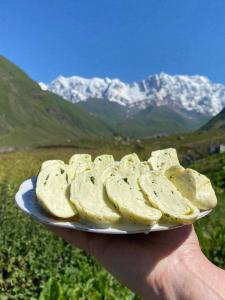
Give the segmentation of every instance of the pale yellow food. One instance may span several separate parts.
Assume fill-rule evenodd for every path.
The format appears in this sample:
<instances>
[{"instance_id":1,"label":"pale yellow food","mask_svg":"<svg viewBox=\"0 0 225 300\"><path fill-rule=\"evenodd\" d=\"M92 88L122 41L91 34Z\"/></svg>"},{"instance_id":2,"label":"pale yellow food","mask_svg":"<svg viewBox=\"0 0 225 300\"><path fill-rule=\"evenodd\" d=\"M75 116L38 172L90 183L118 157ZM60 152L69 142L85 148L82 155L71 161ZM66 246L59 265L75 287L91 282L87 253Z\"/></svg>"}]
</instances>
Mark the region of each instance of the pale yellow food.
<instances>
[{"instance_id":1,"label":"pale yellow food","mask_svg":"<svg viewBox=\"0 0 225 300\"><path fill-rule=\"evenodd\" d=\"M112 165L114 163L114 159L112 155L102 155L98 156L94 159L93 166L95 170L101 171Z\"/></svg>"},{"instance_id":2,"label":"pale yellow food","mask_svg":"<svg viewBox=\"0 0 225 300\"><path fill-rule=\"evenodd\" d=\"M214 191L211 184L210 180L205 176L192 169L185 169L181 167L173 167L167 170L165 174L168 178L182 195L183 196L188 199L196 206L200 209L205 210L211 209L215 207L217 203L217 199Z\"/></svg>"},{"instance_id":3,"label":"pale yellow food","mask_svg":"<svg viewBox=\"0 0 225 300\"><path fill-rule=\"evenodd\" d=\"M148 160L150 166L152 170L155 170L160 171L163 173L168 169L173 166L175 165L179 165L179 162L177 154L176 149L172 148L168 148L168 149L159 150L155 151L152 152L150 157Z\"/></svg>"},{"instance_id":4,"label":"pale yellow food","mask_svg":"<svg viewBox=\"0 0 225 300\"><path fill-rule=\"evenodd\" d=\"M140 164L140 160L135 152L131 154L125 155L119 162L119 171L125 175L130 175L135 172L135 166Z\"/></svg>"},{"instance_id":5,"label":"pale yellow food","mask_svg":"<svg viewBox=\"0 0 225 300\"><path fill-rule=\"evenodd\" d=\"M140 186L142 190L146 195L151 205L158 209L163 213L163 217L173 222L190 223L194 221L197 217L199 213L198 208L191 204L191 203L188 199L184 198L171 182L160 172L156 171L152 171L148 173L141 175L139 179Z\"/></svg>"},{"instance_id":6,"label":"pale yellow food","mask_svg":"<svg viewBox=\"0 0 225 300\"><path fill-rule=\"evenodd\" d=\"M125 155L118 164L118 171L121 175L121 176L130 178L130 180L134 180L134 181L142 174L151 170L150 169L148 162L144 161L145 162L141 162L136 153L131 153L133 154Z\"/></svg>"},{"instance_id":7,"label":"pale yellow food","mask_svg":"<svg viewBox=\"0 0 225 300\"><path fill-rule=\"evenodd\" d=\"M36 192L37 198L42 206L50 213L56 217L65 218L69 218L74 216L77 212L74 206L69 199L69 181L67 172L66 168L62 166L58 166L53 169L44 168L39 174L37 179Z\"/></svg>"},{"instance_id":8,"label":"pale yellow food","mask_svg":"<svg viewBox=\"0 0 225 300\"><path fill-rule=\"evenodd\" d=\"M124 220L133 223L141 224L146 225L154 224L161 218L162 214L159 210L152 208L147 202L143 194L138 187L132 180L130 182L129 178L122 178L120 174L110 177L106 181L105 185L107 193L110 200L119 211L123 217Z\"/></svg>"},{"instance_id":9,"label":"pale yellow food","mask_svg":"<svg viewBox=\"0 0 225 300\"><path fill-rule=\"evenodd\" d=\"M101 155L96 157L93 163L93 171L94 171L96 175L95 174L97 181L98 179L104 181L104 178L107 177L107 171L105 170L109 170L113 168L115 168L114 167L116 163L112 155Z\"/></svg>"},{"instance_id":10,"label":"pale yellow food","mask_svg":"<svg viewBox=\"0 0 225 300\"><path fill-rule=\"evenodd\" d=\"M74 179L71 184L70 193L70 199L77 209L78 212L82 219L96 224L107 225L109 226L114 224L119 221L121 217L119 213L113 206L109 201L106 193L104 187L103 182L96 177L96 173L92 171L88 172L84 172L77 175Z\"/></svg>"},{"instance_id":11,"label":"pale yellow food","mask_svg":"<svg viewBox=\"0 0 225 300\"><path fill-rule=\"evenodd\" d=\"M117 173L118 175L119 169L119 164L118 162L114 162L114 164L105 169L102 173L99 178L100 178L101 182L104 184L108 178L115 176Z\"/></svg>"},{"instance_id":12,"label":"pale yellow food","mask_svg":"<svg viewBox=\"0 0 225 300\"><path fill-rule=\"evenodd\" d=\"M91 170L93 168L93 164L92 160L91 155L87 154L75 154L70 158L68 168L68 173L69 177L71 180L76 176L81 173L85 171Z\"/></svg>"},{"instance_id":13,"label":"pale yellow food","mask_svg":"<svg viewBox=\"0 0 225 300\"><path fill-rule=\"evenodd\" d=\"M126 155L119 161L114 161L113 155L98 155L93 162L90 154L76 154L71 157L68 165L60 160L50 160L43 162L37 181L36 190L38 201L51 214L60 218L70 218L77 214L85 221L105 227L116 226L121 223L129 224L150 225L167 220L173 223L193 223L199 215L199 209L206 210L216 207L217 201L216 196L209 179L205 176L191 169L185 169L180 165L175 148L152 151L151 157L146 161L141 161L136 153Z\"/></svg>"},{"instance_id":14,"label":"pale yellow food","mask_svg":"<svg viewBox=\"0 0 225 300\"><path fill-rule=\"evenodd\" d=\"M128 154L123 157L120 161L120 164L124 167L128 166L128 167L132 165L140 162L140 160L136 153L131 153L133 154Z\"/></svg>"},{"instance_id":15,"label":"pale yellow food","mask_svg":"<svg viewBox=\"0 0 225 300\"><path fill-rule=\"evenodd\" d=\"M44 161L42 164L41 169L42 170L48 167L52 166L56 166L60 165L63 166L66 164L61 160L46 160L48 161Z\"/></svg>"}]
</instances>

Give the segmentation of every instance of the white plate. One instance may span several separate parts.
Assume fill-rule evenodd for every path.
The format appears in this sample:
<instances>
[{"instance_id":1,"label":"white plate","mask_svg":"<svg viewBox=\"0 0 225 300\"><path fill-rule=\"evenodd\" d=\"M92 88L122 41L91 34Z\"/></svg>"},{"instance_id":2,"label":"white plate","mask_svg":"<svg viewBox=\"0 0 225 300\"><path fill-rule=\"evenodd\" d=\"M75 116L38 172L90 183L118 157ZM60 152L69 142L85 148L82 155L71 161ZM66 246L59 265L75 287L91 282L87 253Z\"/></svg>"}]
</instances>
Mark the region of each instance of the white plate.
<instances>
[{"instance_id":1,"label":"white plate","mask_svg":"<svg viewBox=\"0 0 225 300\"><path fill-rule=\"evenodd\" d=\"M121 225L117 228L102 228L95 225L82 222L74 221L68 221L60 220L46 213L38 203L36 199L35 189L36 183L36 177L31 177L33 178L27 180L22 183L15 197L16 202L20 209L35 219L42 223L55 226L74 229L78 230L98 233L111 234L131 234L144 233L146 234L153 231L161 231L170 230L179 227L184 226L184 224L156 224L152 226L141 226L135 225L127 227L127 225ZM212 211L210 210L199 213L198 219L202 218L209 214Z\"/></svg>"}]
</instances>

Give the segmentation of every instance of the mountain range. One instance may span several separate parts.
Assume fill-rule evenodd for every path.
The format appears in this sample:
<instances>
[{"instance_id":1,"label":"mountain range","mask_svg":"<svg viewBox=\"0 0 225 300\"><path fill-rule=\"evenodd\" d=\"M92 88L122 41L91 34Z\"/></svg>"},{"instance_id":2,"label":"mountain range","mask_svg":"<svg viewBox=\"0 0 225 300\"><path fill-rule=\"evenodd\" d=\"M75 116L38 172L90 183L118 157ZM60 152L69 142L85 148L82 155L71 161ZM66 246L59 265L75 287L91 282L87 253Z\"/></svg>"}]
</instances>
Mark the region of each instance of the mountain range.
<instances>
[{"instance_id":1,"label":"mountain range","mask_svg":"<svg viewBox=\"0 0 225 300\"><path fill-rule=\"evenodd\" d=\"M126 106L130 109L143 110L150 106L168 106L174 109L183 110L190 112L194 112L210 116L218 114L225 105L225 86L221 84L217 84L202 76L173 76L163 73L153 75L144 80L131 83L132 84L125 83L118 79L100 78L96 78L88 79L76 76L68 77L59 76L49 84L40 83L42 89L51 91L74 103L85 101L92 99L102 99L117 103L122 106Z\"/></svg>"},{"instance_id":2,"label":"mountain range","mask_svg":"<svg viewBox=\"0 0 225 300\"><path fill-rule=\"evenodd\" d=\"M125 83L118 79L100 78L95 78L89 79L76 76L68 77L59 76L49 84L40 83L41 89L51 91L61 96L65 99L82 107L109 125L113 127L115 132L133 137L149 137L155 134L167 134L192 131L197 129L204 125L211 117L219 113L225 105L225 86L221 84L215 84L205 77L201 76L173 76L163 73L150 76L147 79L129 84Z\"/></svg>"},{"instance_id":3,"label":"mountain range","mask_svg":"<svg viewBox=\"0 0 225 300\"><path fill-rule=\"evenodd\" d=\"M142 82L130 84L125 84L116 79L82 79L78 77L66 78L61 76L49 85L39 84L32 80L26 73L4 57L0 55L0 146L19 146L63 144L80 139L86 139L104 137L111 137L116 134L131 137L150 137L157 134L166 134L190 131L200 128L204 130L224 129L225 109L216 115L224 105L224 85L214 84L204 77L195 76L191 77L185 76L170 76L165 74L155 75ZM103 85L108 84L104 90Z\"/></svg>"}]
</instances>

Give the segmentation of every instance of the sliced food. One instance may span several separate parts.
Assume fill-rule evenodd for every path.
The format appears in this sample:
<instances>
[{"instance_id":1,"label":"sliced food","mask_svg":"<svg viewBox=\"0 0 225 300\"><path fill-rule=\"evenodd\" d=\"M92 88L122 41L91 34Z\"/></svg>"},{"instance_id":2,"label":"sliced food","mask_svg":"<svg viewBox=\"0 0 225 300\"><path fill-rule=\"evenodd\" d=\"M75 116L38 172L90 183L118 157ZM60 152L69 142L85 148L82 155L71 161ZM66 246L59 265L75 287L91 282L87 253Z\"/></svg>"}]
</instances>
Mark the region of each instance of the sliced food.
<instances>
[{"instance_id":1,"label":"sliced food","mask_svg":"<svg viewBox=\"0 0 225 300\"><path fill-rule=\"evenodd\" d=\"M217 199L214 191L211 184L210 180L205 176L192 169L185 169L181 167L180 168L176 167L177 168L171 167L173 168L168 169L165 174L168 178L182 195L183 196L188 199L196 206L200 209L205 210L211 209L215 207L217 203Z\"/></svg>"},{"instance_id":2,"label":"sliced food","mask_svg":"<svg viewBox=\"0 0 225 300\"><path fill-rule=\"evenodd\" d=\"M72 156L69 161L68 171L69 177L71 180L80 173L91 170L93 166L93 161L92 163L91 155L87 154L76 154Z\"/></svg>"},{"instance_id":3,"label":"sliced food","mask_svg":"<svg viewBox=\"0 0 225 300\"><path fill-rule=\"evenodd\" d=\"M40 172L37 180L36 191L37 198L39 202L48 212L57 217L64 218L69 218L74 216L77 212L74 206L69 199L69 180L67 172L65 167L59 166L59 167L52 169L45 168Z\"/></svg>"},{"instance_id":4,"label":"sliced food","mask_svg":"<svg viewBox=\"0 0 225 300\"><path fill-rule=\"evenodd\" d=\"M150 166L152 170L157 170L162 172L163 173L168 169L173 166L176 165L180 165L177 154L176 149L172 148L168 148L168 149L154 151L151 153L151 157L148 160Z\"/></svg>"},{"instance_id":5,"label":"sliced food","mask_svg":"<svg viewBox=\"0 0 225 300\"><path fill-rule=\"evenodd\" d=\"M137 179L139 176L145 172L150 170L149 165L147 162L141 162L136 153L131 153L133 154L126 155L123 157L119 163L119 165L118 172L124 177L128 177L133 180Z\"/></svg>"},{"instance_id":6,"label":"sliced food","mask_svg":"<svg viewBox=\"0 0 225 300\"><path fill-rule=\"evenodd\" d=\"M158 209L162 212L164 218L170 221L180 223L191 223L198 217L199 211L188 199L184 198L181 194L176 188L167 178L167 177L160 172L155 171L151 171L151 172L141 175L139 179L139 183L142 190L146 195L148 199L152 206Z\"/></svg>"},{"instance_id":7,"label":"sliced food","mask_svg":"<svg viewBox=\"0 0 225 300\"><path fill-rule=\"evenodd\" d=\"M74 179L71 184L70 192L70 198L71 202L75 205L80 216L83 220L88 221L95 224L108 225L112 225L119 221L121 218L120 214L110 202L106 193L102 182L95 177L97 173L93 172L85 172L78 174Z\"/></svg>"},{"instance_id":8,"label":"sliced food","mask_svg":"<svg viewBox=\"0 0 225 300\"><path fill-rule=\"evenodd\" d=\"M97 175L97 177L101 178L106 169L111 168L114 164L114 159L112 155L101 155L96 157L93 163L93 169L94 171Z\"/></svg>"},{"instance_id":9,"label":"sliced food","mask_svg":"<svg viewBox=\"0 0 225 300\"><path fill-rule=\"evenodd\" d=\"M140 161L140 160L136 153L132 153L132 154L125 155L120 161L120 168L126 170L128 170L129 172L130 168L131 168L135 165L141 162Z\"/></svg>"},{"instance_id":10,"label":"sliced food","mask_svg":"<svg viewBox=\"0 0 225 300\"><path fill-rule=\"evenodd\" d=\"M159 210L152 207L150 205L146 200L143 194L133 182L130 182L129 178L122 178L120 174L115 175L117 176L110 177L107 179L105 184L106 188L107 194L110 200L119 211L123 217L123 219L135 224L135 223L140 224L147 225L154 224L161 218L162 214Z\"/></svg>"},{"instance_id":11,"label":"sliced food","mask_svg":"<svg viewBox=\"0 0 225 300\"><path fill-rule=\"evenodd\" d=\"M66 164L61 160L46 160L48 161L44 161L42 164L41 169L42 170L46 168L52 166L50 167L55 166L53 167L58 166L60 165L63 166Z\"/></svg>"}]
</instances>

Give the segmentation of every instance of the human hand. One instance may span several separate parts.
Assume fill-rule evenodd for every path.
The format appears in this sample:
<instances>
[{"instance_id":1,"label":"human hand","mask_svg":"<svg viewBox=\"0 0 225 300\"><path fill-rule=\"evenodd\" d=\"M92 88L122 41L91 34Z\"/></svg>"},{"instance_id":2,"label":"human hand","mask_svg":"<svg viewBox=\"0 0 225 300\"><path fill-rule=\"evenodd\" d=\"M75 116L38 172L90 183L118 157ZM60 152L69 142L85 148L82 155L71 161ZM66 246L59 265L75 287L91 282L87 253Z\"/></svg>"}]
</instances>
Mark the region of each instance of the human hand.
<instances>
[{"instance_id":1,"label":"human hand","mask_svg":"<svg viewBox=\"0 0 225 300\"><path fill-rule=\"evenodd\" d=\"M65 229L54 227L50 227L51 230L62 237L69 243L84 250L95 258L118 279L136 293L145 299L178 299L180 295L184 296L184 286L186 278L186 272L190 266L198 266L203 263L204 257L200 249L197 237L192 225L188 225L183 227L168 231L158 232L154 232L147 235L142 234L132 235L111 235L90 233L78 231L71 229Z\"/></svg>"}]
</instances>

